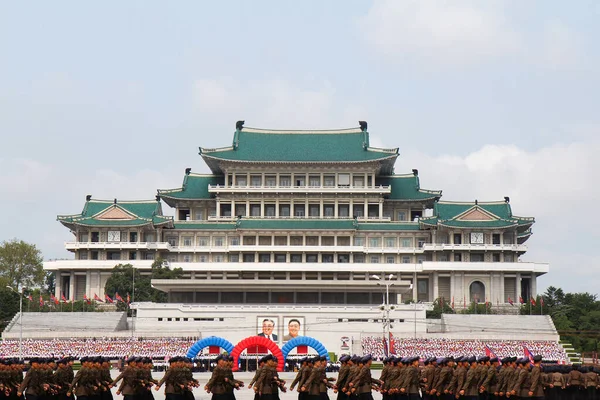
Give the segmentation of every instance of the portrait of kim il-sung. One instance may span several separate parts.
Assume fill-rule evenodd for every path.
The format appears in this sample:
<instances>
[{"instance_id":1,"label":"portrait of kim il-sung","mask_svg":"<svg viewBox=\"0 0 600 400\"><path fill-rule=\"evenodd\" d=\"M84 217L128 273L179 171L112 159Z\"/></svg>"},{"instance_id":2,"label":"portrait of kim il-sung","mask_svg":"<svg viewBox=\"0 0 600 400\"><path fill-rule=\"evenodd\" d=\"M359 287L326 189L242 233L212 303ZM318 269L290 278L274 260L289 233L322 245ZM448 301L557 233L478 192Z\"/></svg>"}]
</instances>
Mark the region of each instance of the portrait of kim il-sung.
<instances>
[{"instance_id":1,"label":"portrait of kim il-sung","mask_svg":"<svg viewBox=\"0 0 600 400\"><path fill-rule=\"evenodd\" d=\"M257 336L266 337L273 341L278 342L277 327L277 317L272 317L266 316L268 317L257 317L257 322L258 328L262 331L260 331Z\"/></svg>"}]
</instances>

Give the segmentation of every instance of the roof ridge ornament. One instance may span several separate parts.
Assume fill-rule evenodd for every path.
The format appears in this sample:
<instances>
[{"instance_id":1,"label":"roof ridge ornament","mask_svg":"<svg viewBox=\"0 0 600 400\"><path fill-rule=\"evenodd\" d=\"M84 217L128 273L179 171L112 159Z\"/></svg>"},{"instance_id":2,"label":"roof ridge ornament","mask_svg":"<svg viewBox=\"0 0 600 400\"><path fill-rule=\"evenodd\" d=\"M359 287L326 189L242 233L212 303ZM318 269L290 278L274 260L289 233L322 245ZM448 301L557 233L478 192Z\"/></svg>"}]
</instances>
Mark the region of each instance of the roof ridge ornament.
<instances>
[{"instance_id":1,"label":"roof ridge ornament","mask_svg":"<svg viewBox=\"0 0 600 400\"><path fill-rule=\"evenodd\" d=\"M370 147L369 140L368 125L367 121L359 121L360 128L363 133L363 149L366 150Z\"/></svg>"}]
</instances>

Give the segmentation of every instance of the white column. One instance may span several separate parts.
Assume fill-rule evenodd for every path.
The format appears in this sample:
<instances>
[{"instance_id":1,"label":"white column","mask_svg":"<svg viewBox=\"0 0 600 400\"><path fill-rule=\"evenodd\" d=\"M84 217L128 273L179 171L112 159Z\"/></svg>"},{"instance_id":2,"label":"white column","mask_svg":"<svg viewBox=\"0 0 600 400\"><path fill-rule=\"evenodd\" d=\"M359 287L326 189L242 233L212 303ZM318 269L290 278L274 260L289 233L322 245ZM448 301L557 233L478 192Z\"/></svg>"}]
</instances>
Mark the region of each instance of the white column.
<instances>
[{"instance_id":1,"label":"white column","mask_svg":"<svg viewBox=\"0 0 600 400\"><path fill-rule=\"evenodd\" d=\"M231 215L232 217L236 217L235 202L235 201L233 198L231 201Z\"/></svg>"},{"instance_id":2,"label":"white column","mask_svg":"<svg viewBox=\"0 0 600 400\"><path fill-rule=\"evenodd\" d=\"M339 214L338 210L339 204L338 198L336 197L334 201L334 217L337 218L338 218Z\"/></svg>"},{"instance_id":3,"label":"white column","mask_svg":"<svg viewBox=\"0 0 600 400\"><path fill-rule=\"evenodd\" d=\"M319 214L320 218L323 218L324 216L324 211L323 198L321 198L319 203L320 209Z\"/></svg>"},{"instance_id":4,"label":"white column","mask_svg":"<svg viewBox=\"0 0 600 400\"><path fill-rule=\"evenodd\" d=\"M415 266L415 271L413 277L413 294L412 296L414 301L416 302L418 298L417 285L417 275L416 268Z\"/></svg>"},{"instance_id":5,"label":"white column","mask_svg":"<svg viewBox=\"0 0 600 400\"><path fill-rule=\"evenodd\" d=\"M278 217L279 217L279 198L276 198L275 203L275 208L276 206L275 212L275 216Z\"/></svg>"},{"instance_id":6,"label":"white column","mask_svg":"<svg viewBox=\"0 0 600 400\"><path fill-rule=\"evenodd\" d=\"M505 293L504 280L505 282L504 272L500 272L500 276L499 293L500 301L501 303L505 303L506 302L505 298Z\"/></svg>"},{"instance_id":7,"label":"white column","mask_svg":"<svg viewBox=\"0 0 600 400\"><path fill-rule=\"evenodd\" d=\"M534 272L533 274L532 272L530 282L531 280L531 295L532 295L534 299L536 299L537 293L537 278Z\"/></svg>"},{"instance_id":8,"label":"white column","mask_svg":"<svg viewBox=\"0 0 600 400\"><path fill-rule=\"evenodd\" d=\"M450 295L451 299L448 300L450 301L454 300L455 292L455 287L454 289L455 281L455 273L453 270L450 275Z\"/></svg>"},{"instance_id":9,"label":"white column","mask_svg":"<svg viewBox=\"0 0 600 400\"><path fill-rule=\"evenodd\" d=\"M367 219L368 217L368 200L366 197L364 200L364 218Z\"/></svg>"},{"instance_id":10,"label":"white column","mask_svg":"<svg viewBox=\"0 0 600 400\"><path fill-rule=\"evenodd\" d=\"M265 216L264 207L264 198L261 198L260 205L260 216L263 217Z\"/></svg>"},{"instance_id":11,"label":"white column","mask_svg":"<svg viewBox=\"0 0 600 400\"><path fill-rule=\"evenodd\" d=\"M89 270L87 270L86 275L86 285L85 292L89 299L90 297L91 299L91 271Z\"/></svg>"},{"instance_id":12,"label":"white column","mask_svg":"<svg viewBox=\"0 0 600 400\"><path fill-rule=\"evenodd\" d=\"M102 276L101 271L97 271L97 293L100 298L103 298L104 291L104 287L102 287Z\"/></svg>"},{"instance_id":13,"label":"white column","mask_svg":"<svg viewBox=\"0 0 600 400\"><path fill-rule=\"evenodd\" d=\"M70 274L69 293L69 297L71 300L75 300L75 295L74 291L75 285L75 276L74 271L71 271Z\"/></svg>"},{"instance_id":14,"label":"white column","mask_svg":"<svg viewBox=\"0 0 600 400\"><path fill-rule=\"evenodd\" d=\"M62 293L62 281L61 272L59 269L55 274L55 296L61 298L59 297Z\"/></svg>"},{"instance_id":15,"label":"white column","mask_svg":"<svg viewBox=\"0 0 600 400\"><path fill-rule=\"evenodd\" d=\"M522 274L518 273L516 275L516 297L515 301L519 302L519 298L521 295L521 275ZM527 301L527 299L524 299L522 300Z\"/></svg>"},{"instance_id":16,"label":"white column","mask_svg":"<svg viewBox=\"0 0 600 400\"><path fill-rule=\"evenodd\" d=\"M433 300L437 299L439 296L439 284L438 279L439 281L439 276L438 272L433 272L433 277L432 275L433 283ZM448 301L448 299L443 299L446 301Z\"/></svg>"},{"instance_id":17,"label":"white column","mask_svg":"<svg viewBox=\"0 0 600 400\"><path fill-rule=\"evenodd\" d=\"M216 214L217 218L220 217L220 200L218 196L216 199Z\"/></svg>"},{"instance_id":18,"label":"white column","mask_svg":"<svg viewBox=\"0 0 600 400\"><path fill-rule=\"evenodd\" d=\"M379 218L381 219L383 216L383 199L380 199L379 202Z\"/></svg>"}]
</instances>

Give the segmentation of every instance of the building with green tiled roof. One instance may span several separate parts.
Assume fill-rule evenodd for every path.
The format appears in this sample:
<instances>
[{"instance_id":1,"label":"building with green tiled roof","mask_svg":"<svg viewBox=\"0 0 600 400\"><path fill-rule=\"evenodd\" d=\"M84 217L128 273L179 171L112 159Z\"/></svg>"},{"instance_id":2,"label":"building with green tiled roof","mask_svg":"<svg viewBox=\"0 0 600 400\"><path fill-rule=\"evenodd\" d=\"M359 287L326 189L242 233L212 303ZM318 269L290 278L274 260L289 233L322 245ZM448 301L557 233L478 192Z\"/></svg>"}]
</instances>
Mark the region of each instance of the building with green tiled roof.
<instances>
[{"instance_id":1,"label":"building with green tiled roof","mask_svg":"<svg viewBox=\"0 0 600 400\"><path fill-rule=\"evenodd\" d=\"M87 198L81 213L57 217L74 235L66 245L75 259L47 262L44 267L57 273L56 294L72 298L103 296L105 282L115 264L129 263L147 273L152 263L159 258L185 271L182 280L153 280L154 287L167 292L172 303L214 305L213 311L233 305L263 305L274 311L281 307L303 307L307 310L330 306L333 314L348 306L375 307L380 313L382 278L386 277L392 301L399 304L411 299L426 304L442 298L460 308L471 302L490 302L507 312L515 299L536 296L536 278L548 271L548 265L520 260L527 250L524 243L531 237L534 218L514 216L509 200L456 202L441 200L442 191L422 188L417 168L405 174L393 171L399 148L385 149L371 147L366 121L350 129L302 131L249 128L238 121L230 146L213 149L200 147L200 155L212 173L204 175L186 167L181 185L158 190L155 201L104 201ZM273 311L283 322L283 312ZM163 215L161 204L170 209Z\"/></svg>"}]
</instances>

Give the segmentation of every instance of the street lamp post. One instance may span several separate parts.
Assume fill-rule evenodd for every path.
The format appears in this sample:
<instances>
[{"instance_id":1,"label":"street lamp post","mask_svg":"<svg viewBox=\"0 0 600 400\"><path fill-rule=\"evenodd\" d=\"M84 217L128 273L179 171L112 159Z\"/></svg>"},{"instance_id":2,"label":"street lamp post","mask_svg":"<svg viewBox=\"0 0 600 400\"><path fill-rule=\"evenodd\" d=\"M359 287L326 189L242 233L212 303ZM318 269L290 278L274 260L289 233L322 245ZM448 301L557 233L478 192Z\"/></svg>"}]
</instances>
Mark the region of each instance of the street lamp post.
<instances>
[{"instance_id":1,"label":"street lamp post","mask_svg":"<svg viewBox=\"0 0 600 400\"><path fill-rule=\"evenodd\" d=\"M19 316L20 333L19 340L19 359L23 361L23 349L22 347L23 335L23 292L24 288L22 286L19 292L20 299ZM16 292L14 288L10 286L5 286L11 290L11 291Z\"/></svg>"},{"instance_id":2,"label":"street lamp post","mask_svg":"<svg viewBox=\"0 0 600 400\"><path fill-rule=\"evenodd\" d=\"M389 288L395 283L391 280L395 278L393 274L389 274L383 281L378 275L371 275L372 278L378 280L378 285L385 285L386 291L383 307L385 321L384 324L386 338L386 342L387 354L389 355L391 351L390 334L390 330L391 326L390 321L390 312L393 308L389 301Z\"/></svg>"}]
</instances>

